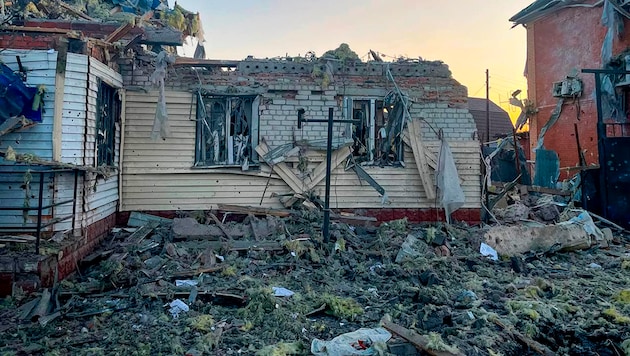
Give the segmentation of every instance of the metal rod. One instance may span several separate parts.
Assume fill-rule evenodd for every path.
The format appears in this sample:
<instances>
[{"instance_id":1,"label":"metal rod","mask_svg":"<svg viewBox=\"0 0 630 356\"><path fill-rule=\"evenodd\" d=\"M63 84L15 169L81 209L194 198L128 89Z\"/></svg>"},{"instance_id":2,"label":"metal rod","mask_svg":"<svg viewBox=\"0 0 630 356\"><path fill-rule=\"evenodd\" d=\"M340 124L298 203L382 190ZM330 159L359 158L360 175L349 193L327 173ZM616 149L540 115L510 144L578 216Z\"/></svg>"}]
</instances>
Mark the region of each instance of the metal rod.
<instances>
[{"instance_id":1,"label":"metal rod","mask_svg":"<svg viewBox=\"0 0 630 356\"><path fill-rule=\"evenodd\" d=\"M78 176L79 171L75 169L74 174L74 187L73 198L72 219L72 236L74 236L74 232L76 219L76 212L77 196Z\"/></svg>"},{"instance_id":2,"label":"metal rod","mask_svg":"<svg viewBox=\"0 0 630 356\"><path fill-rule=\"evenodd\" d=\"M42 212L43 198L44 176L44 172L39 172L39 187L38 206L37 225L36 238L35 253L39 255L40 238L42 226Z\"/></svg>"},{"instance_id":3,"label":"metal rod","mask_svg":"<svg viewBox=\"0 0 630 356\"><path fill-rule=\"evenodd\" d=\"M326 243L328 243L330 239L330 196L331 174L332 148L333 124L333 108L329 108L328 125L327 149L326 158L326 166L325 189L324 216L323 229L322 229L324 241Z\"/></svg>"},{"instance_id":4,"label":"metal rod","mask_svg":"<svg viewBox=\"0 0 630 356\"><path fill-rule=\"evenodd\" d=\"M597 122L598 144L598 154L600 167L599 172L600 170L600 193L602 201L602 211L603 217L608 218L608 190L606 186L607 176L605 146L606 129L603 120L603 111L601 95L602 95L601 88L602 82L601 77L601 73L595 73L596 91Z\"/></svg>"},{"instance_id":5,"label":"metal rod","mask_svg":"<svg viewBox=\"0 0 630 356\"><path fill-rule=\"evenodd\" d=\"M519 184L522 184L522 180L520 160L520 153L518 148L516 130L515 128L512 128L513 139L513 143L515 155L515 166L517 177L520 177L518 181Z\"/></svg>"}]
</instances>

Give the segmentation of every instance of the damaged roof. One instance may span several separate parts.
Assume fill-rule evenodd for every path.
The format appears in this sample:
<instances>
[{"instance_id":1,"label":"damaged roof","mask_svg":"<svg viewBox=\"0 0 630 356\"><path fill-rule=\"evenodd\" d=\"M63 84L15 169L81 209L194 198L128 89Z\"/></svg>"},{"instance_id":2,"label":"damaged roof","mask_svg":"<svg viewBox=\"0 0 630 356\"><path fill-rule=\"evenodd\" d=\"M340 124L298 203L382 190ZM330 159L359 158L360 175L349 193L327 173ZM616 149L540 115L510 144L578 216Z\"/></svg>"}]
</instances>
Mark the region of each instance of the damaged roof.
<instances>
[{"instance_id":1,"label":"damaged roof","mask_svg":"<svg viewBox=\"0 0 630 356\"><path fill-rule=\"evenodd\" d=\"M35 0L31 1L19 0L11 3L3 10L2 25L20 25L29 21L45 20L64 21L80 20L95 23L139 23L138 16L140 17L141 27L169 28L180 31L186 36L195 36L203 43L203 32L199 14L188 11L175 3L174 7L170 8L167 0L92 0L88 1L82 0Z\"/></svg>"},{"instance_id":2,"label":"damaged roof","mask_svg":"<svg viewBox=\"0 0 630 356\"><path fill-rule=\"evenodd\" d=\"M539 19L549 14L565 8L574 7L593 7L602 5L604 1L582 0L537 0L510 18L509 21L514 23L514 26L521 24L527 24ZM627 1L611 0L615 5L622 6L626 6Z\"/></svg>"}]
</instances>

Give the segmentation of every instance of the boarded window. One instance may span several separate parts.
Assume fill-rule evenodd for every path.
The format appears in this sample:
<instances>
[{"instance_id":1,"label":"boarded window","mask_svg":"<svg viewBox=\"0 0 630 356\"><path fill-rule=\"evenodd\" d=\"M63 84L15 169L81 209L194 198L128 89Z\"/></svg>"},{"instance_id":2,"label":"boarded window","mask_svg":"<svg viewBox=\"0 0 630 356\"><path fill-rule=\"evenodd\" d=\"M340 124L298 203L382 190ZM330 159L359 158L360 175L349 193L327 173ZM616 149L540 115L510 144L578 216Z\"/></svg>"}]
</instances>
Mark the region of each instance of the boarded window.
<instances>
[{"instance_id":1,"label":"boarded window","mask_svg":"<svg viewBox=\"0 0 630 356\"><path fill-rule=\"evenodd\" d=\"M121 112L121 102L117 90L103 82L100 82L97 100L96 131L97 135L96 140L96 148L97 166L113 166L115 162L115 145L116 123L119 120Z\"/></svg>"},{"instance_id":2,"label":"boarded window","mask_svg":"<svg viewBox=\"0 0 630 356\"><path fill-rule=\"evenodd\" d=\"M258 142L258 99L252 96L244 97L218 97L198 95L197 110L196 166L246 166L257 161L254 149Z\"/></svg>"}]
</instances>

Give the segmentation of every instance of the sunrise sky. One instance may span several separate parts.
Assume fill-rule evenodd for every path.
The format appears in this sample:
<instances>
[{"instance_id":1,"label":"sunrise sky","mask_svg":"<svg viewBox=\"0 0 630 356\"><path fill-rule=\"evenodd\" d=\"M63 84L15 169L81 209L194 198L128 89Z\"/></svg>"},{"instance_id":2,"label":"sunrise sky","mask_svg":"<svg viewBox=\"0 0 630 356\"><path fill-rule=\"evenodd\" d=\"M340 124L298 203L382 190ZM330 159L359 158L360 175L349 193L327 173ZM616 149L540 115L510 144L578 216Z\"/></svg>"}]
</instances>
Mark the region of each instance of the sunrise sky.
<instances>
[{"instance_id":1,"label":"sunrise sky","mask_svg":"<svg viewBox=\"0 0 630 356\"><path fill-rule=\"evenodd\" d=\"M526 95L526 82L523 75L526 59L525 29L521 26L512 29L508 19L533 1L529 0L331 0L244 0L213 2L193 0L178 0L179 4L188 10L201 12L206 41L205 46L208 59L242 59L249 55L259 58L302 55L313 50L318 56L344 42L365 60L370 49L385 55L384 59L389 60L399 56L443 61L449 65L455 79L468 87L469 96L485 97L485 69L490 69L491 99L506 109L513 118L518 114L517 109L507 104L510 92L521 88Z\"/></svg>"}]
</instances>

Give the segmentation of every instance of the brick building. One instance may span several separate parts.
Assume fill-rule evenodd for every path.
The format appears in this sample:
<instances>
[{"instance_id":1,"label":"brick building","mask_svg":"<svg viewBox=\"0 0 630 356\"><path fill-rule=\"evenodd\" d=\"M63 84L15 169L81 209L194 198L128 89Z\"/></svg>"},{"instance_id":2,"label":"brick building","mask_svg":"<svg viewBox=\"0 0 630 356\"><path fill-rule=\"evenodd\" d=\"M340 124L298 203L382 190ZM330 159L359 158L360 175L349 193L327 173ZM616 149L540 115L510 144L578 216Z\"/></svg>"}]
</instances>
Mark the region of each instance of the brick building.
<instances>
[{"instance_id":1,"label":"brick building","mask_svg":"<svg viewBox=\"0 0 630 356\"><path fill-rule=\"evenodd\" d=\"M126 89L124 122L121 207L123 211L190 210L213 209L222 204L257 205L280 208L284 202L278 196L300 193L324 197L320 163L324 160L323 147L327 124L306 122L300 127L297 120L300 114L305 120L326 118L331 107L336 119L351 118L361 120L358 125L336 124L332 133L341 147L348 141L352 159L346 163L348 152L339 147L332 179L331 208L356 211L385 220L406 216L413 221L438 219L433 178L440 130L453 149L466 198L465 206L454 214L457 220L479 221L480 200L478 140L474 121L468 110L466 89L453 79L447 66L440 62L414 61L398 63L270 60L246 59L242 61L188 60L180 59L168 68L164 91L170 134L154 142L151 136L160 94L148 79L155 70L155 64L136 57L118 61ZM420 125L418 139L426 149L427 159L423 159L429 179L424 185L414 154L407 143L383 151L385 131L394 121L395 108L390 101L395 87L390 75L410 102L409 115ZM283 146L300 147L299 152L282 162L290 173L289 179L270 167L255 148L262 143L273 150ZM385 198L347 167L352 163L359 164L386 192ZM243 142L243 153L239 155L236 142ZM239 118L252 130L243 130Z\"/></svg>"},{"instance_id":2,"label":"brick building","mask_svg":"<svg viewBox=\"0 0 630 356\"><path fill-rule=\"evenodd\" d=\"M412 221L444 220L435 178L439 160L440 137L449 142L456 163L465 202L452 216L455 220L480 221L479 147L474 121L467 107L467 89L452 78L448 67L440 62L421 61L381 62L348 62L326 59L299 59L265 60L250 58L240 61L172 59L163 51L156 55L147 48L181 44L182 37L152 33L153 29L79 21L28 20L19 26L0 28L0 43L6 48L0 55L9 72L27 86L44 88L41 116L34 126L0 128L0 171L9 171L0 184L0 201L3 207L26 198L36 212L21 209L0 213L0 229L10 224L46 237L65 234L66 239L56 247L18 258L0 255L0 294L10 293L15 276L21 276L18 285L27 289L52 283L56 269L62 279L74 270L78 261L86 257L124 213L132 211L167 212L216 209L222 204L278 208L291 206L304 200L320 202L324 194L326 124L307 121L326 118L331 111L335 119L353 119L355 123L335 124L331 201L331 208L373 216L384 222L405 217ZM47 166L65 167L67 171L48 171L38 179ZM23 183L31 173L37 178Z\"/></svg>"},{"instance_id":3,"label":"brick building","mask_svg":"<svg viewBox=\"0 0 630 356\"><path fill-rule=\"evenodd\" d=\"M538 0L509 19L516 25L524 25L527 30L527 61L528 97L534 104L537 111L530 119L530 143L533 157L543 128L557 108L561 109L557 121L545 134L544 146L557 152L560 160L561 174L561 179L573 176L577 171L569 167L580 166L575 130L577 126L580 143L587 165L598 164L597 112L594 75L582 73L583 69L619 68L625 69L625 54L630 44L627 34L628 20L622 13L609 6L617 1L594 1L589 0L565 2L545 0ZM611 89L617 108L604 114L604 120L626 123L628 85L623 85L625 80L617 76ZM561 92L562 82L569 83L573 78L582 83L582 90ZM616 35L616 28L627 29ZM606 17L611 21L605 22Z\"/></svg>"}]
</instances>

